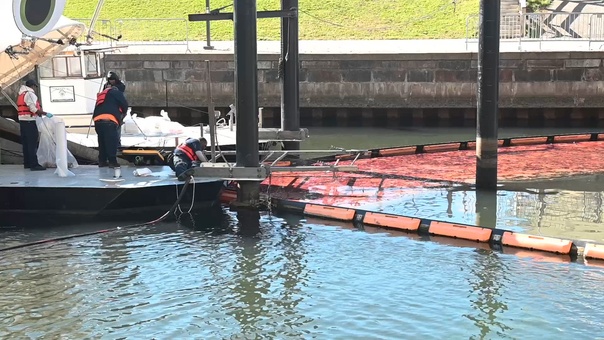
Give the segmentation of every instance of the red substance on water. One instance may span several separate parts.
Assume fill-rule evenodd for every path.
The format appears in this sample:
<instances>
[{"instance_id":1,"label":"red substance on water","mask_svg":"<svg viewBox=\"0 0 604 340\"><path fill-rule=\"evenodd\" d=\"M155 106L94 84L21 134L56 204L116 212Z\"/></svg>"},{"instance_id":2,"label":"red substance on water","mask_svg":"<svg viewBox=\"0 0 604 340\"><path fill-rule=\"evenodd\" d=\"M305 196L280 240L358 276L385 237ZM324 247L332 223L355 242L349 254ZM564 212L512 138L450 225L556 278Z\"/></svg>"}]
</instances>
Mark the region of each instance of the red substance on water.
<instances>
[{"instance_id":1,"label":"red substance on water","mask_svg":"<svg viewBox=\"0 0 604 340\"><path fill-rule=\"evenodd\" d=\"M359 205L397 197L404 193L408 194L412 190L459 185L470 185L475 183L476 163L476 150L463 150L447 152L429 153L358 160L354 163L359 167L359 173L339 173L325 172L300 172L276 173L262 183L266 187L270 184L270 193L275 197L286 199L302 199L316 203L337 205L343 203ZM543 179L601 172L604 167L604 141L590 142L550 144L506 147L499 148L498 163L498 177L500 182ZM338 165L348 165L351 161L341 161Z\"/></svg>"}]
</instances>

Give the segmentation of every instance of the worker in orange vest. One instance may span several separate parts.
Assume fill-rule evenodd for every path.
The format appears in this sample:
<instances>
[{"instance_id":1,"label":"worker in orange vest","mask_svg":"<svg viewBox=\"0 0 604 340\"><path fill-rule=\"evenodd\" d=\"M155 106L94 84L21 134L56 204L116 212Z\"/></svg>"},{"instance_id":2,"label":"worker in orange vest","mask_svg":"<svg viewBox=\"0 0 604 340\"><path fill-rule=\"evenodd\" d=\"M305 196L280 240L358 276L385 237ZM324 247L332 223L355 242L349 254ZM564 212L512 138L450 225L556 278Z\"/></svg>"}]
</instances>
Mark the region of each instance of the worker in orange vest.
<instances>
[{"instance_id":1,"label":"worker in orange vest","mask_svg":"<svg viewBox=\"0 0 604 340\"><path fill-rule=\"evenodd\" d=\"M117 160L118 130L123 120L122 112L127 112L128 107L128 103L122 92L108 84L106 88L98 94L93 115L93 119L95 126L95 130L97 134L99 155L99 167L119 168L120 166Z\"/></svg>"},{"instance_id":2,"label":"worker in orange vest","mask_svg":"<svg viewBox=\"0 0 604 340\"><path fill-rule=\"evenodd\" d=\"M203 151L207 146L207 140L204 138L187 138L187 140L176 147L173 153L172 162L175 173L179 180L185 180L186 178L185 174L188 169L192 168L194 162L209 162L203 153Z\"/></svg>"},{"instance_id":3,"label":"worker in orange vest","mask_svg":"<svg viewBox=\"0 0 604 340\"><path fill-rule=\"evenodd\" d=\"M106 89L109 84L113 87L117 87L116 88L123 93L125 92L126 86L120 79L117 73L116 73L112 71L108 71L106 79L107 81L102 89ZM118 141L118 149L121 148L121 125L118 129L117 137ZM123 119L126 115L126 112L122 112L122 126L123 124Z\"/></svg>"},{"instance_id":4,"label":"worker in orange vest","mask_svg":"<svg viewBox=\"0 0 604 340\"><path fill-rule=\"evenodd\" d=\"M47 115L42 109L34 88L37 89L38 85L36 81L29 79L20 87L17 102L18 118L20 126L21 141L24 161L24 168L33 171L45 170L46 168L40 165L37 158L37 150L39 139L39 132L36 123L36 116Z\"/></svg>"}]
</instances>

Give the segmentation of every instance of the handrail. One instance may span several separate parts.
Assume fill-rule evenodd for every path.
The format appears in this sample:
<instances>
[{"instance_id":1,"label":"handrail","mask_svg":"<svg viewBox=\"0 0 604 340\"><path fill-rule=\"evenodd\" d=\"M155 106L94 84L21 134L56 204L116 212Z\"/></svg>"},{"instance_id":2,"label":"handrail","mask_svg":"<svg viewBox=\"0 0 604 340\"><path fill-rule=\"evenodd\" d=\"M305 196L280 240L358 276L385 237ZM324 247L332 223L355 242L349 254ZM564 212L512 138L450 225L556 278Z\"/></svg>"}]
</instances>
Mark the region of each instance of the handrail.
<instances>
[{"instance_id":1,"label":"handrail","mask_svg":"<svg viewBox=\"0 0 604 340\"><path fill-rule=\"evenodd\" d=\"M527 13L503 14L500 21L501 31L500 39L506 41L518 41L520 46L523 42L568 41L604 41L604 13L588 12L545 12L541 13ZM99 19L102 25L96 30L99 34L99 39L92 42L94 44L116 44L111 39L103 40L104 36L111 36L122 35L121 42L129 45L152 44L184 44L189 48L190 42L196 40L191 38L191 24L188 19L184 18L143 18ZM473 14L466 17L465 24L465 38L466 44L477 41L479 26L479 14ZM154 36L153 40L145 41L137 38L141 33L150 29L155 29L159 32L172 32L162 37L161 35ZM182 31L156 29L159 25L169 22L172 27L175 21L182 21ZM73 19L87 23L91 19Z\"/></svg>"},{"instance_id":2,"label":"handrail","mask_svg":"<svg viewBox=\"0 0 604 340\"><path fill-rule=\"evenodd\" d=\"M501 31L500 38L510 40L520 39L536 41L555 40L575 40L598 41L604 40L604 13L588 12L541 12L543 13L505 14L501 15L500 23ZM479 19L479 14L471 14L466 19L466 41L478 39Z\"/></svg>"}]
</instances>

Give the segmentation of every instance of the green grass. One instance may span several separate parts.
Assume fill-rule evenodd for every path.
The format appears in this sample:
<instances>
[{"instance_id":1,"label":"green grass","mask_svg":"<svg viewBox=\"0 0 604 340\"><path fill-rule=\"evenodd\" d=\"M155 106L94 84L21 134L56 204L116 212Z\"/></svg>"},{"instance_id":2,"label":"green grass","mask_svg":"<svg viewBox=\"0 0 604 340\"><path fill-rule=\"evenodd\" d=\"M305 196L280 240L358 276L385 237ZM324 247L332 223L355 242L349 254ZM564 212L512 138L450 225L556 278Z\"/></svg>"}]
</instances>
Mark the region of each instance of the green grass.
<instances>
[{"instance_id":1,"label":"green grass","mask_svg":"<svg viewBox=\"0 0 604 340\"><path fill-rule=\"evenodd\" d=\"M478 0L457 0L457 5L453 6L453 0L300 0L300 40L338 40L423 39L465 38L466 26L466 19L469 15L478 13ZM115 35L122 34L124 40L184 40L186 35L186 19L188 14L205 12L205 0L106 0L99 18L111 20ZM76 19L90 19L98 1L88 0L68 0L65 16ZM280 40L280 19L272 19L258 19L258 40ZM212 40L233 40L233 25L231 21L212 22L211 35ZM205 40L205 22L189 22L189 40ZM280 0L257 0L258 10L273 10L280 9ZM211 8L216 8L231 4L232 0L211 0ZM177 18L181 21L143 21L136 18ZM102 33L109 33L109 27L98 21L96 30ZM222 11L232 12L232 6ZM125 18L129 20L116 21Z\"/></svg>"}]
</instances>

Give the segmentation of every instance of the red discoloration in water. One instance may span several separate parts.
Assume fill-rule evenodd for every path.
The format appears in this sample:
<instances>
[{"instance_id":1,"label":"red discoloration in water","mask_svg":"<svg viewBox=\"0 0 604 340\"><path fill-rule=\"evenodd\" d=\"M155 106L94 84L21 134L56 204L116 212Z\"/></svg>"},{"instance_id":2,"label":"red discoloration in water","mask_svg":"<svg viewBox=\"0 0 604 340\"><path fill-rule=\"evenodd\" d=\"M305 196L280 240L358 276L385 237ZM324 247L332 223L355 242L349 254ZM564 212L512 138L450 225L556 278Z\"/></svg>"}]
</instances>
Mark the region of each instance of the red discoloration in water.
<instances>
[{"instance_id":1,"label":"red discoloration in water","mask_svg":"<svg viewBox=\"0 0 604 340\"><path fill-rule=\"evenodd\" d=\"M423 189L449 187L453 185L470 185L475 183L476 150L456 151L396 156L357 160L356 164L359 168L359 173L346 173L316 172L301 172L277 173L263 182L265 190L270 182L270 193L275 197L286 199L303 199L310 202L335 205L342 204L359 205L392 199ZM506 147L500 147L498 159L498 173L499 181L529 180L560 177L601 172L604 167L604 142L583 142ZM351 161L343 161L338 165L348 165Z\"/></svg>"}]
</instances>

